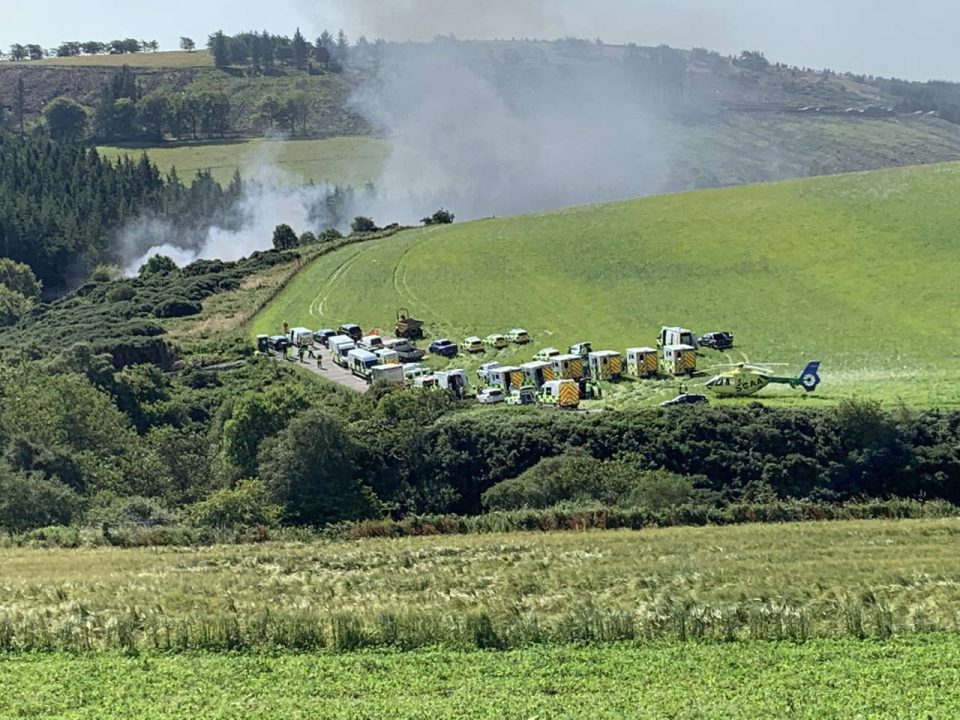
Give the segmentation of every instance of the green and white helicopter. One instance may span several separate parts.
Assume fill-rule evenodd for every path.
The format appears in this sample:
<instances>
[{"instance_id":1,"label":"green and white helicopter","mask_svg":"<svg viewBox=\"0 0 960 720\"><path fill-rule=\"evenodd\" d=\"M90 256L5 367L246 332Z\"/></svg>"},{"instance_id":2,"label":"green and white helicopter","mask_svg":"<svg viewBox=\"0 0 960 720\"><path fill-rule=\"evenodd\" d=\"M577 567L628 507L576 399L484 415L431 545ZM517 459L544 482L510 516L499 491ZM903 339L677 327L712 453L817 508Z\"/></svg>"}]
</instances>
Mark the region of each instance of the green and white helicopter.
<instances>
[{"instance_id":1,"label":"green and white helicopter","mask_svg":"<svg viewBox=\"0 0 960 720\"><path fill-rule=\"evenodd\" d=\"M821 381L819 374L820 361L811 361L797 377L784 377L775 375L768 365L761 364L741 363L725 366L726 370L708 380L704 386L719 397L740 397L753 395L770 384L783 384L793 387L801 387L808 393L816 390Z\"/></svg>"}]
</instances>

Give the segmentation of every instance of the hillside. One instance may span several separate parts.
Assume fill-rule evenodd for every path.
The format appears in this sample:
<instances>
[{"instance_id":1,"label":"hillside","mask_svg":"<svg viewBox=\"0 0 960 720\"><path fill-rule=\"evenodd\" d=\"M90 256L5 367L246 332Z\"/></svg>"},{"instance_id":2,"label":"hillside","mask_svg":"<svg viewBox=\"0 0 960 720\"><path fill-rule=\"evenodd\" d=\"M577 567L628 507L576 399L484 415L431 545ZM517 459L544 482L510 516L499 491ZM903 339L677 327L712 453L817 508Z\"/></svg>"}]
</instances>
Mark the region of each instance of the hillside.
<instances>
[{"instance_id":1,"label":"hillside","mask_svg":"<svg viewBox=\"0 0 960 720\"><path fill-rule=\"evenodd\" d=\"M756 66L710 52L605 45L565 40L551 42L478 42L390 43L353 50L345 73L314 68L309 74L286 66L268 75L253 76L245 65L216 69L207 51L49 58L41 61L0 64L0 105L12 111L18 81L24 81L26 121L35 121L48 101L63 94L95 109L102 88L124 64L131 67L142 95L161 89L172 94L222 92L231 105L225 133L231 140L259 138L284 126L265 119L260 103L270 95L282 101L304 93L311 99L308 119L296 132L302 138L388 134L375 110L357 105L357 90L373 77L384 88L424 66L454 60L491 85L505 105L518 112L538 88L554 89L568 83L608 89L608 95L622 95L621 82L645 111L644 127L667 156L663 167L651 168L651 152L640 153L636 176L651 173L649 182L636 182L632 192L602 197L618 197L956 160L960 158L960 127L942 118L953 118L952 104L940 102L940 93L952 98L950 86L915 97L924 86L772 64ZM144 136L137 142L109 149L117 154L146 149L161 168L196 169L211 168L221 179L248 165L244 143L224 143L217 133L199 143L185 131L168 128L162 144ZM331 173L309 157L316 154L309 148L304 159L290 163L293 177L317 181L341 176L366 182L369 173ZM356 163L368 167L369 152L357 147ZM302 144L280 154L301 154Z\"/></svg>"},{"instance_id":2,"label":"hillside","mask_svg":"<svg viewBox=\"0 0 960 720\"><path fill-rule=\"evenodd\" d=\"M960 389L951 381L960 367L960 341L954 331L960 316L951 279L960 276L960 261L954 229L960 224L960 211L952 200L960 189L960 165L950 164L679 194L414 231L323 256L304 269L254 322L250 333L275 332L282 322L325 328L348 320L369 327L389 327L396 307L405 306L425 320L433 336L484 335L522 325L535 336L535 345L564 347L581 339L616 349L651 344L661 325L681 324L699 331L727 329L737 334L738 346L728 359L801 364L813 358L824 361L824 383L814 402L856 395L921 405L960 405ZM664 397L674 388L633 383L620 387L613 397ZM486 359L528 359L529 349L486 354Z\"/></svg>"}]
</instances>

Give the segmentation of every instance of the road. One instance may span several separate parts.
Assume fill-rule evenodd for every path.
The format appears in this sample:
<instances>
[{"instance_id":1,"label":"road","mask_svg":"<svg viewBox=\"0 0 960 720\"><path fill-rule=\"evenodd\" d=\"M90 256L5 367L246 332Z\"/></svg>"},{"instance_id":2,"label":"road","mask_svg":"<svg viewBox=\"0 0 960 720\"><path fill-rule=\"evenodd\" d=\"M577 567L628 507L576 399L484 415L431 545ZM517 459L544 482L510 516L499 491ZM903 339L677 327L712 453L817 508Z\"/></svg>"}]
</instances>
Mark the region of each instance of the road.
<instances>
[{"instance_id":1,"label":"road","mask_svg":"<svg viewBox=\"0 0 960 720\"><path fill-rule=\"evenodd\" d=\"M369 388L369 384L349 371L333 363L330 357L330 352L323 350L323 368L318 368L315 360L306 356L301 364L294 355L290 360L285 360L282 355L273 354L269 355L277 362L284 362L302 367L325 379L364 394Z\"/></svg>"}]
</instances>

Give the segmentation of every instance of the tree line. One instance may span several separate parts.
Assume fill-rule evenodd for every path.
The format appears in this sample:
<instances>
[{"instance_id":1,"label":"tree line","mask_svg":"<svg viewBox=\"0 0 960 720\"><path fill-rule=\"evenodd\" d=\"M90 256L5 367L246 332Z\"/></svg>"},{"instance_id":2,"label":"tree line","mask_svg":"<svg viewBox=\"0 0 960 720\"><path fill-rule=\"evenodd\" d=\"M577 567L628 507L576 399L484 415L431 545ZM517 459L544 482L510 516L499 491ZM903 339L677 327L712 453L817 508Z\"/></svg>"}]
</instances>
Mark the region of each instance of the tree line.
<instances>
[{"instance_id":1,"label":"tree line","mask_svg":"<svg viewBox=\"0 0 960 720\"><path fill-rule=\"evenodd\" d=\"M0 60L5 58L11 61L38 60L48 57L77 57L82 55L93 56L107 54L115 55L132 54L143 52L158 52L160 48L159 43L155 40L140 40L132 38L127 38L108 41L66 41L54 48L44 48L37 44L11 44L7 52L0 50Z\"/></svg>"},{"instance_id":2,"label":"tree line","mask_svg":"<svg viewBox=\"0 0 960 720\"><path fill-rule=\"evenodd\" d=\"M164 177L145 155L135 160L128 157L112 162L80 142L0 132L0 255L28 265L49 291L61 291L85 276L99 263L113 260L113 234L125 222L151 212L171 219L174 226L187 228L220 220L229 225L226 209L234 205L242 190L239 176L225 189L203 171L187 186L174 170Z\"/></svg>"},{"instance_id":3,"label":"tree line","mask_svg":"<svg viewBox=\"0 0 960 720\"><path fill-rule=\"evenodd\" d=\"M348 58L350 46L346 33L341 29L335 37L325 30L313 42L307 41L298 27L292 37L262 32L250 31L230 36L219 30L208 37L207 46L211 53L216 67L246 66L250 75L270 75L279 67L290 67L310 72L320 70L339 71ZM367 43L362 37L357 43Z\"/></svg>"}]
</instances>

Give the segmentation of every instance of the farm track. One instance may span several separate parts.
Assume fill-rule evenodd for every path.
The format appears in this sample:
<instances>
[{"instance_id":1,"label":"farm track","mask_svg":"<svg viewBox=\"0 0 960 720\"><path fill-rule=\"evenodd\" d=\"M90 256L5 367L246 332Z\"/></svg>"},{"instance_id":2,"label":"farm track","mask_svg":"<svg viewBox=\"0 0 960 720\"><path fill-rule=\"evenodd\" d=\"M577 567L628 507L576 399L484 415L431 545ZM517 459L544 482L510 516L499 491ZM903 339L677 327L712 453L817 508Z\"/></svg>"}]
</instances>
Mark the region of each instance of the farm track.
<instances>
[{"instance_id":1,"label":"farm track","mask_svg":"<svg viewBox=\"0 0 960 720\"><path fill-rule=\"evenodd\" d=\"M324 351L323 358L323 367L319 368L314 360L308 358L302 363L295 359L289 360L274 354L268 355L273 361L283 363L289 363L314 374L326 380L361 393L366 393L369 388L369 384L346 369L335 364L330 357L329 353Z\"/></svg>"}]
</instances>

